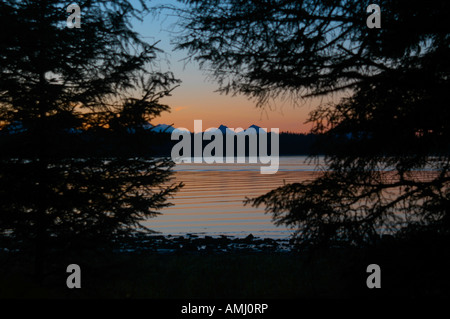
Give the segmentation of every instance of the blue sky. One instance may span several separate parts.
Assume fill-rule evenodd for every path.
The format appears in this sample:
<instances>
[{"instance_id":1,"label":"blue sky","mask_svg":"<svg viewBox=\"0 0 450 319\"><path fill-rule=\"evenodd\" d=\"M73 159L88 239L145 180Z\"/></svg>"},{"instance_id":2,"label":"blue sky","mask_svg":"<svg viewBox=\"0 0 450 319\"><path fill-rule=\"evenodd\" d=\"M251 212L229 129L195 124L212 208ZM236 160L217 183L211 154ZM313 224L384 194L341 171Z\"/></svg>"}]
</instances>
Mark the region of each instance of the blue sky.
<instances>
[{"instance_id":1,"label":"blue sky","mask_svg":"<svg viewBox=\"0 0 450 319\"><path fill-rule=\"evenodd\" d=\"M210 80L205 73L201 70L196 62L185 63L183 59L187 56L187 52L175 51L172 43L174 35L171 31L175 31L174 25L177 21L176 17L169 17L164 14L158 17L149 14L143 22L135 21L132 26L144 37L147 42L152 43L159 41L158 47L165 52L161 60L161 71L169 70L173 72L177 78L182 80L181 86L176 89L171 97L164 98L162 102L171 106L171 113L165 113L159 118L155 119L153 124L165 123L172 124L176 127L182 127L192 130L194 120L203 119L204 128L217 127L221 124L234 128L246 128L253 124L266 128L278 128L283 131L308 132L310 125L304 124L308 114L316 104L313 100L300 107L295 107L288 102L279 102L263 109L256 108L255 102L243 96L232 96L222 95L216 92L218 85ZM150 5L169 4L180 6L179 2L171 0L167 1L158 0L150 2Z\"/></svg>"}]
</instances>

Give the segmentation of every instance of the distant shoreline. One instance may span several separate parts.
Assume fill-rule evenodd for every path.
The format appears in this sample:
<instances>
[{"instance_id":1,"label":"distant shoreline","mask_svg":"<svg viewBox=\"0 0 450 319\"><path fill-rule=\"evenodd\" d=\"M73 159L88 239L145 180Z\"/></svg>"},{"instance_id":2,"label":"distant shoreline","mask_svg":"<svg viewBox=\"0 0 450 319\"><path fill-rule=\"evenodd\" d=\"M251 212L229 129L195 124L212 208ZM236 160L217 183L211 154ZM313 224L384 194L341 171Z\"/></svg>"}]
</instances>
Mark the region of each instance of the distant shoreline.
<instances>
[{"instance_id":1,"label":"distant shoreline","mask_svg":"<svg viewBox=\"0 0 450 319\"><path fill-rule=\"evenodd\" d=\"M117 240L118 245L117 252L134 252L164 254L190 253L199 254L243 253L289 253L295 250L293 239L283 238L276 239L272 238L257 237L250 233L246 237L242 238L228 235L219 235L215 237L208 235L199 235L186 233L186 235L136 234L134 236Z\"/></svg>"}]
</instances>

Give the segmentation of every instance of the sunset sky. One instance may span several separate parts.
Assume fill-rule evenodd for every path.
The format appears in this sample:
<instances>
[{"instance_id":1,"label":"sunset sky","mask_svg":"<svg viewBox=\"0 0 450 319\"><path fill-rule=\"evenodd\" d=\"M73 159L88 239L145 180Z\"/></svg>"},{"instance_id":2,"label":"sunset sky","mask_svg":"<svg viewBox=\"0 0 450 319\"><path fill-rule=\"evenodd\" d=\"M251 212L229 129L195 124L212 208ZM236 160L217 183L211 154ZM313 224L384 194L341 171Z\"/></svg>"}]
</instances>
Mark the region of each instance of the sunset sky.
<instances>
[{"instance_id":1,"label":"sunset sky","mask_svg":"<svg viewBox=\"0 0 450 319\"><path fill-rule=\"evenodd\" d=\"M188 52L174 51L172 42L173 36L168 30L173 30L174 18L158 18L148 15L143 22L134 23L135 28L150 44L160 40L157 46L165 51L169 63L162 61L162 71L171 70L177 78L182 80L181 85L174 91L172 96L160 100L171 107L171 113L166 112L160 117L154 120L152 124L171 124L178 128L183 127L192 131L194 120L203 120L203 130L212 127L217 127L222 124L232 128L246 128L254 124L267 129L279 128L280 132L288 131L295 132L308 132L311 126L305 123L309 113L319 102L318 100L308 100L300 103L301 106L294 106L291 101L278 101L277 103L263 109L256 107L255 102L244 96L235 96L225 95L215 92L218 87L217 83L212 82L204 72L200 70L198 64L194 62L186 64L183 60ZM160 1L160 3L167 3L167 1Z\"/></svg>"}]
</instances>

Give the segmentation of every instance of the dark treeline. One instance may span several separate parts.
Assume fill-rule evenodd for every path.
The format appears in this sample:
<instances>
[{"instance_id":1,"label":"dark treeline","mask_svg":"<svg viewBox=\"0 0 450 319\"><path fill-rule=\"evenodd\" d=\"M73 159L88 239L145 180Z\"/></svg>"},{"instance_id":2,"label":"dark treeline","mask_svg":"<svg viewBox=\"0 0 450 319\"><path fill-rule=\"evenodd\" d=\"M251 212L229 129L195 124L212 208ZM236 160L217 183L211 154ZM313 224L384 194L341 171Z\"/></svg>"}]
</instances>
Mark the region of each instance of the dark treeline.
<instances>
[{"instance_id":1,"label":"dark treeline","mask_svg":"<svg viewBox=\"0 0 450 319\"><path fill-rule=\"evenodd\" d=\"M54 135L50 141L51 147L58 150L58 155L64 157L75 157L79 158L88 157L118 157L116 156L124 157L147 156L158 155L163 156L170 155L170 134L164 133L140 132L132 134L123 132L97 128L76 133L60 132ZM8 150L8 153L3 152L2 156L27 156L28 150L22 146L33 142L35 136L26 132L17 134L0 134L0 144L2 148Z\"/></svg>"},{"instance_id":2,"label":"dark treeline","mask_svg":"<svg viewBox=\"0 0 450 319\"><path fill-rule=\"evenodd\" d=\"M171 156L171 151L174 145L180 142L180 140L171 140L171 133L165 132L153 132L149 130L115 130L95 128L76 132L57 132L50 141L52 148L57 149L61 156L81 157L104 156ZM302 155L321 154L326 146L321 141L318 134L305 134L301 133L281 132L279 136L279 155ZM22 145L32 144L35 136L26 132L19 132L11 135L7 126L0 131L0 147L8 152L2 152L2 156L27 156L28 149ZM245 140L245 155L249 156L249 146L251 139L246 135ZM215 139L207 140L202 138L202 150ZM227 155L226 148L226 135L223 134L223 156ZM191 132L191 155L194 155L194 134ZM268 133L267 151L271 155L271 137ZM237 152L238 138L234 136L234 156ZM256 135L256 147L260 155L258 134Z\"/></svg>"},{"instance_id":3,"label":"dark treeline","mask_svg":"<svg viewBox=\"0 0 450 319\"><path fill-rule=\"evenodd\" d=\"M96 127L91 129L81 130L56 130L49 141L52 149L57 149L60 156L82 157L103 156L113 157L118 156L130 157L143 156L153 156L170 157L172 149L183 138L172 140L170 132L157 132L147 129L109 129ZM356 152L366 140L350 134L344 135L334 134L280 132L279 137L279 156L300 155L344 154ZM0 131L0 146L2 150L2 157L14 157L27 156L31 149L22 145L32 145L37 142L35 135L28 133L26 129L15 129L14 125L5 125ZM249 156L249 145L253 141L246 135L245 140L245 156ZM214 137L210 139L202 137L202 150L209 144L214 142ZM268 155L271 155L271 135L267 134L267 145ZM420 142L429 146L432 142L424 140L418 135L414 144ZM191 133L191 155L194 156L194 133ZM238 151L238 139L234 135L234 156ZM223 134L223 155L226 156L226 134ZM259 134L256 134L257 153L260 154ZM435 149L435 153L449 153L450 149L444 150ZM393 154L392 150L386 151L386 155Z\"/></svg>"},{"instance_id":4,"label":"dark treeline","mask_svg":"<svg viewBox=\"0 0 450 319\"><path fill-rule=\"evenodd\" d=\"M279 147L278 152L280 156L299 155L317 155L322 154L323 150L328 146L322 144L322 140L319 135L315 134L292 133L288 132L283 132L279 134ZM266 151L261 151L261 147L260 143L265 143L260 141L259 134L245 136L245 156L249 156L253 153L262 156L260 155ZM239 150L239 137L231 135L234 140L233 145L234 145L233 154L227 154L226 144L227 138L230 139L229 134L222 134L223 138L222 140L223 144L222 151L223 156L228 156L232 155L237 156L242 156ZM172 147L177 143L181 142L181 140L170 140L170 137L162 137L166 142L160 149L163 152L170 155L170 150L167 143ZM267 134L267 144L266 142L267 155L273 155L276 150L274 145L272 145L272 139L271 134ZM204 138L202 135L202 150L204 150L207 145L214 142L214 136L211 140ZM196 156L194 146L194 134L191 132L191 156ZM211 155L216 155L214 150Z\"/></svg>"}]
</instances>

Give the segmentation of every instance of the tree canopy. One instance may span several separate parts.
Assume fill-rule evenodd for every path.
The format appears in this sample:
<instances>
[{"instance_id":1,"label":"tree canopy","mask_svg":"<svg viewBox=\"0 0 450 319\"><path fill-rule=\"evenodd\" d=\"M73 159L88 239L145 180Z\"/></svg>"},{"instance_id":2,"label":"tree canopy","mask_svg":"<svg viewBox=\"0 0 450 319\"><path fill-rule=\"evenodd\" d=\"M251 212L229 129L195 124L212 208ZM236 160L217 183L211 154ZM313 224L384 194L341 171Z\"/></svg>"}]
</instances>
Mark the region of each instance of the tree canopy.
<instances>
[{"instance_id":1,"label":"tree canopy","mask_svg":"<svg viewBox=\"0 0 450 319\"><path fill-rule=\"evenodd\" d=\"M188 8L179 12L185 30L176 40L177 48L188 50L190 58L198 61L219 83L221 92L241 94L254 98L261 107L281 94L289 94L295 99L335 94L340 94L340 101L320 106L311 113L309 121L313 123L313 132L322 134L327 143L334 145L328 151L321 175L314 180L286 185L247 202L256 205L265 205L267 212L272 213L276 223L289 225L296 229L297 238L301 243L330 245L335 242L360 244L376 242L380 234L415 228L436 227L442 232L447 232L450 209L449 177L449 126L448 95L450 68L450 27L446 20L450 13L450 4L444 1L433 1L425 3L419 1L385 0L377 3L381 9L381 28L369 28L365 22L369 14L366 10L371 1L319 0L291 1L235 1L193 0L183 2Z\"/></svg>"},{"instance_id":2,"label":"tree canopy","mask_svg":"<svg viewBox=\"0 0 450 319\"><path fill-rule=\"evenodd\" d=\"M78 1L81 11L81 28L69 28L66 23L69 13L65 10L73 2L52 0L32 1L19 1L7 0L0 3L0 26L2 30L0 45L0 116L2 129L2 150L0 170L0 229L3 235L14 239L15 243L24 243L35 247L38 273L49 247L72 247L82 243L92 246L121 234L144 229L141 222L157 215L180 185L170 183L172 163L169 159L131 158L127 155L113 154L101 142L95 155L79 155L67 152L71 141L84 138L73 132L82 130L114 132L127 127L137 127L168 110L169 106L159 103L160 99L170 94L179 82L170 72L160 72L156 57L160 51L155 44L147 44L131 27L131 20L142 18L148 11L144 1L139 3L124 0L102 1ZM15 125L20 127L19 132L12 133L5 129Z\"/></svg>"},{"instance_id":3,"label":"tree canopy","mask_svg":"<svg viewBox=\"0 0 450 319\"><path fill-rule=\"evenodd\" d=\"M182 19L181 35L176 40L178 49L187 49L191 57L203 64L219 82L223 91L244 94L255 97L261 102L280 93L291 92L301 96L325 94L353 87L364 81L368 81L385 70L399 70L399 65L413 67L425 53L444 54L440 50L446 46L448 27L445 23L449 5L442 1L433 1L424 5L419 1L382 1L378 3L382 10L382 29L369 29L366 24L367 15L366 10L371 1L324 1L320 0L302 1L232 1L195 0L183 1L189 8L180 14Z\"/></svg>"}]
</instances>

